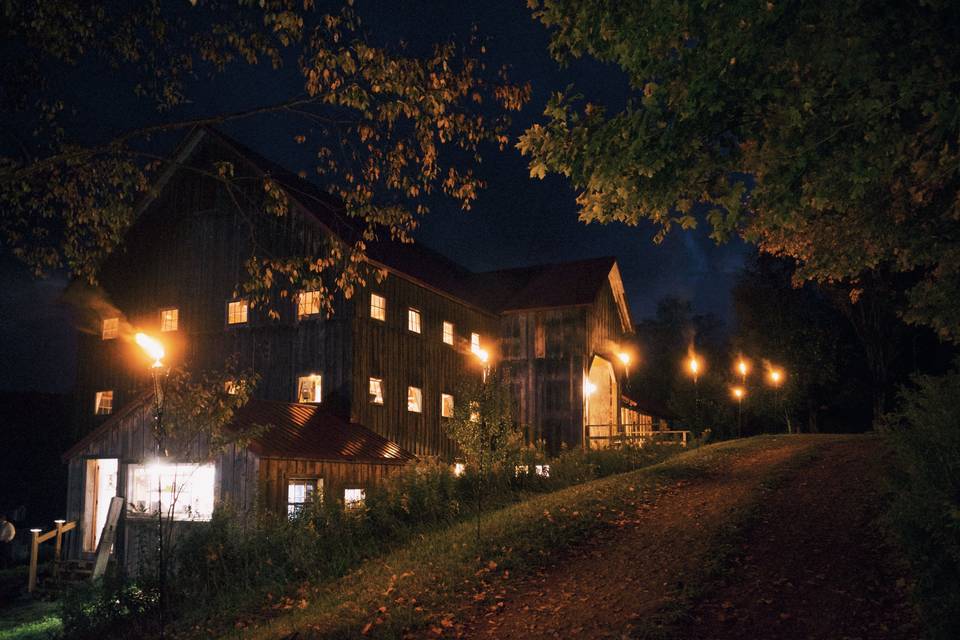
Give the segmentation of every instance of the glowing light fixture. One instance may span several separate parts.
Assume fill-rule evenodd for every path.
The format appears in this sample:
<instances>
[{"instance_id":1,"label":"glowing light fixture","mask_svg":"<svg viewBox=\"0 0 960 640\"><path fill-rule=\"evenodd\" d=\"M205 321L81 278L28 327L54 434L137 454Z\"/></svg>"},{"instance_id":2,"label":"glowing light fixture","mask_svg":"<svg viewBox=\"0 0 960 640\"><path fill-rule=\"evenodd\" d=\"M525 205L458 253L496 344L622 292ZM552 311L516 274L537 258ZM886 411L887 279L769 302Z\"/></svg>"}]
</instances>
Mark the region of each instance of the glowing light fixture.
<instances>
[{"instance_id":1,"label":"glowing light fixture","mask_svg":"<svg viewBox=\"0 0 960 640\"><path fill-rule=\"evenodd\" d=\"M770 383L774 386L778 386L783 382L784 374L782 370L778 368L772 368L768 374Z\"/></svg>"},{"instance_id":2,"label":"glowing light fixture","mask_svg":"<svg viewBox=\"0 0 960 640\"><path fill-rule=\"evenodd\" d=\"M747 362L742 358L737 362L737 371L740 373L741 377L745 377L749 370L749 366Z\"/></svg>"},{"instance_id":3,"label":"glowing light fixture","mask_svg":"<svg viewBox=\"0 0 960 640\"><path fill-rule=\"evenodd\" d=\"M597 386L593 382L588 379L584 379L583 388L583 392L585 396L589 396L593 394L597 390Z\"/></svg>"},{"instance_id":4,"label":"glowing light fixture","mask_svg":"<svg viewBox=\"0 0 960 640\"><path fill-rule=\"evenodd\" d=\"M631 358L629 354L625 352L618 353L618 357L625 366L629 365L631 360Z\"/></svg>"},{"instance_id":5,"label":"glowing light fixture","mask_svg":"<svg viewBox=\"0 0 960 640\"><path fill-rule=\"evenodd\" d=\"M158 368L163 366L161 361L165 354L164 346L158 340L144 333L137 333L135 337L136 342L150 358L154 359L153 367Z\"/></svg>"},{"instance_id":6,"label":"glowing light fixture","mask_svg":"<svg viewBox=\"0 0 960 640\"><path fill-rule=\"evenodd\" d=\"M738 401L742 399L745 395L745 388L738 386L731 389L732 394Z\"/></svg>"}]
</instances>

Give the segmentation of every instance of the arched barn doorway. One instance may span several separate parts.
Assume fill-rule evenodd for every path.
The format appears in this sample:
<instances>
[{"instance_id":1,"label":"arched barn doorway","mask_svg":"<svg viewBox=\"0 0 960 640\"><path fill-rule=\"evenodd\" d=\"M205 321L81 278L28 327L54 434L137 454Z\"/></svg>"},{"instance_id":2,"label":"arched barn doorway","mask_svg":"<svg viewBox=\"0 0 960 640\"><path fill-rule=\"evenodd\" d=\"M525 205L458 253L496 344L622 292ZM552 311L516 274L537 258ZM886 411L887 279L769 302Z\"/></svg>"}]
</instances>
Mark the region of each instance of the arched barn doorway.
<instances>
[{"instance_id":1,"label":"arched barn doorway","mask_svg":"<svg viewBox=\"0 0 960 640\"><path fill-rule=\"evenodd\" d=\"M603 447L608 445L612 437L618 434L618 392L615 372L611 362L599 356L594 356L584 384L585 416L587 443L588 447Z\"/></svg>"}]
</instances>

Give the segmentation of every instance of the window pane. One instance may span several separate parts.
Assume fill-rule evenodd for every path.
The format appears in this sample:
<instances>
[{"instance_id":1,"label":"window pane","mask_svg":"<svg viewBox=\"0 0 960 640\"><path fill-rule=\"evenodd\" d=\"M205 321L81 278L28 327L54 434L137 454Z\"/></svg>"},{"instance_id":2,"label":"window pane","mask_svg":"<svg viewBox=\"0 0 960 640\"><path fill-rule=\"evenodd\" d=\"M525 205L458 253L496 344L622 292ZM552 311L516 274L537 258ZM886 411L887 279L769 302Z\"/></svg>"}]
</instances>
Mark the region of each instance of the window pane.
<instances>
[{"instance_id":1,"label":"window pane","mask_svg":"<svg viewBox=\"0 0 960 640\"><path fill-rule=\"evenodd\" d=\"M105 340L114 339L118 337L119 325L119 318L105 318L102 323L102 339Z\"/></svg>"},{"instance_id":2,"label":"window pane","mask_svg":"<svg viewBox=\"0 0 960 640\"><path fill-rule=\"evenodd\" d=\"M239 301L232 301L228 303L228 310L227 319L229 325L246 323L248 319L248 304L246 300L241 300Z\"/></svg>"},{"instance_id":3,"label":"window pane","mask_svg":"<svg viewBox=\"0 0 960 640\"><path fill-rule=\"evenodd\" d=\"M480 352L481 347L480 340L480 335L477 333L471 333L471 351L476 354Z\"/></svg>"},{"instance_id":4,"label":"window pane","mask_svg":"<svg viewBox=\"0 0 960 640\"><path fill-rule=\"evenodd\" d=\"M298 402L303 403L317 403L321 402L321 375L317 374L309 375L298 378Z\"/></svg>"},{"instance_id":5,"label":"window pane","mask_svg":"<svg viewBox=\"0 0 960 640\"><path fill-rule=\"evenodd\" d=\"M419 311L411 308L412 309L408 309L408 330L417 333L421 333L421 315Z\"/></svg>"},{"instance_id":6,"label":"window pane","mask_svg":"<svg viewBox=\"0 0 960 640\"><path fill-rule=\"evenodd\" d=\"M370 317L384 322L386 318L386 300L384 297L377 294L371 294Z\"/></svg>"},{"instance_id":7,"label":"window pane","mask_svg":"<svg viewBox=\"0 0 960 640\"><path fill-rule=\"evenodd\" d=\"M102 391L96 392L95 399L95 415L108 415L112 413L113 403L113 391L111 390Z\"/></svg>"},{"instance_id":8,"label":"window pane","mask_svg":"<svg viewBox=\"0 0 960 640\"><path fill-rule=\"evenodd\" d=\"M454 345L454 327L452 323L444 321L442 331L443 329L443 342L449 345Z\"/></svg>"},{"instance_id":9,"label":"window pane","mask_svg":"<svg viewBox=\"0 0 960 640\"><path fill-rule=\"evenodd\" d=\"M162 332L178 331L178 308L172 308L170 309L165 309L160 311L161 319L160 328Z\"/></svg>"},{"instance_id":10,"label":"window pane","mask_svg":"<svg viewBox=\"0 0 960 640\"><path fill-rule=\"evenodd\" d=\"M441 394L441 415L445 418L452 418L454 409L454 398L451 394Z\"/></svg>"},{"instance_id":11,"label":"window pane","mask_svg":"<svg viewBox=\"0 0 960 640\"><path fill-rule=\"evenodd\" d=\"M171 464L130 465L129 495L128 508L131 514L156 514L158 505L166 513L172 513L175 520L207 520L211 517L214 505L215 464L192 464Z\"/></svg>"},{"instance_id":12,"label":"window pane","mask_svg":"<svg viewBox=\"0 0 960 640\"><path fill-rule=\"evenodd\" d=\"M382 379L370 377L369 382L369 399L371 403L378 404L383 404L383 386Z\"/></svg>"},{"instance_id":13,"label":"window pane","mask_svg":"<svg viewBox=\"0 0 960 640\"><path fill-rule=\"evenodd\" d=\"M344 490L344 503L347 508L357 507L362 505L365 499L365 490L360 488L348 488Z\"/></svg>"},{"instance_id":14,"label":"window pane","mask_svg":"<svg viewBox=\"0 0 960 640\"><path fill-rule=\"evenodd\" d=\"M299 319L308 316L319 314L320 310L320 291L305 291L298 294L297 299L297 318Z\"/></svg>"},{"instance_id":15,"label":"window pane","mask_svg":"<svg viewBox=\"0 0 960 640\"><path fill-rule=\"evenodd\" d=\"M408 411L411 412L422 413L422 392L420 388L409 386L408 389Z\"/></svg>"}]
</instances>

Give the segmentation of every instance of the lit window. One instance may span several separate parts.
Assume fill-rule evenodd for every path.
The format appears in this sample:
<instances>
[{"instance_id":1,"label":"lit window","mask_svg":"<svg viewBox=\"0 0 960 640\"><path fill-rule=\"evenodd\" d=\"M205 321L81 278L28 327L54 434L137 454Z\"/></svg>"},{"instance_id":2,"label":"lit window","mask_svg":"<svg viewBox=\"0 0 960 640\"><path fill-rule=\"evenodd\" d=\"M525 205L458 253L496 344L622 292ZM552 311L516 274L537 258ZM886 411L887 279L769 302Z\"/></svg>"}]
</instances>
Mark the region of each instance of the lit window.
<instances>
[{"instance_id":1,"label":"lit window","mask_svg":"<svg viewBox=\"0 0 960 640\"><path fill-rule=\"evenodd\" d=\"M444 321L442 325L442 339L445 344L452 345L454 344L454 325L450 322Z\"/></svg>"},{"instance_id":2,"label":"lit window","mask_svg":"<svg viewBox=\"0 0 960 640\"><path fill-rule=\"evenodd\" d=\"M477 333L471 333L471 350L474 354L478 354L481 350L480 335Z\"/></svg>"},{"instance_id":3,"label":"lit window","mask_svg":"<svg viewBox=\"0 0 960 640\"><path fill-rule=\"evenodd\" d=\"M370 403L381 405L383 404L383 379L370 377L369 380L368 394Z\"/></svg>"},{"instance_id":4,"label":"lit window","mask_svg":"<svg viewBox=\"0 0 960 640\"><path fill-rule=\"evenodd\" d=\"M363 505L365 498L365 490L361 488L348 488L344 490L344 504L346 508L355 508Z\"/></svg>"},{"instance_id":5,"label":"lit window","mask_svg":"<svg viewBox=\"0 0 960 640\"><path fill-rule=\"evenodd\" d=\"M386 320L386 300L384 297L377 294L371 294L370 309L370 317L377 320L384 321Z\"/></svg>"},{"instance_id":6,"label":"lit window","mask_svg":"<svg viewBox=\"0 0 960 640\"><path fill-rule=\"evenodd\" d=\"M470 421L476 423L480 421L479 403L476 401L472 401L470 404L471 411L469 417Z\"/></svg>"},{"instance_id":7,"label":"lit window","mask_svg":"<svg viewBox=\"0 0 960 640\"><path fill-rule=\"evenodd\" d=\"M209 520L214 508L215 464L183 464L168 464L130 465L128 492L128 514L133 515L148 515L157 513L158 506L166 514L172 513L174 520Z\"/></svg>"},{"instance_id":8,"label":"lit window","mask_svg":"<svg viewBox=\"0 0 960 640\"><path fill-rule=\"evenodd\" d=\"M547 478L550 476L550 465L546 464L541 465L535 465L535 471L536 475Z\"/></svg>"},{"instance_id":9,"label":"lit window","mask_svg":"<svg viewBox=\"0 0 960 640\"><path fill-rule=\"evenodd\" d=\"M113 405L113 390L96 391L95 398L95 415L108 415L112 413Z\"/></svg>"},{"instance_id":10,"label":"lit window","mask_svg":"<svg viewBox=\"0 0 960 640\"><path fill-rule=\"evenodd\" d=\"M524 464L525 465L515 465L515 477L518 477L522 475L529 475L529 466Z\"/></svg>"},{"instance_id":11,"label":"lit window","mask_svg":"<svg viewBox=\"0 0 960 640\"><path fill-rule=\"evenodd\" d=\"M292 479L288 481L288 491L287 510L288 516L292 517L296 515L303 509L305 505L309 504L315 500L322 500L323 490L323 483L322 479Z\"/></svg>"},{"instance_id":12,"label":"lit window","mask_svg":"<svg viewBox=\"0 0 960 640\"><path fill-rule=\"evenodd\" d=\"M298 377L298 403L321 403L321 376L318 374L312 374L307 376Z\"/></svg>"},{"instance_id":13,"label":"lit window","mask_svg":"<svg viewBox=\"0 0 960 640\"><path fill-rule=\"evenodd\" d=\"M464 463L460 462L456 462L453 467L453 472L454 476L459 477L465 474L466 468Z\"/></svg>"},{"instance_id":14,"label":"lit window","mask_svg":"<svg viewBox=\"0 0 960 640\"><path fill-rule=\"evenodd\" d=\"M118 338L119 326L119 318L113 317L115 318L107 318L102 321L102 340L108 340Z\"/></svg>"},{"instance_id":15,"label":"lit window","mask_svg":"<svg viewBox=\"0 0 960 640\"><path fill-rule=\"evenodd\" d=\"M164 309L160 311L160 330L164 332L178 331L178 326L179 314L177 308L171 308L169 309Z\"/></svg>"},{"instance_id":16,"label":"lit window","mask_svg":"<svg viewBox=\"0 0 960 640\"><path fill-rule=\"evenodd\" d=\"M454 410L454 396L446 393L441 393L441 416L445 418L452 418Z\"/></svg>"},{"instance_id":17,"label":"lit window","mask_svg":"<svg viewBox=\"0 0 960 640\"><path fill-rule=\"evenodd\" d=\"M408 395L407 404L408 412L422 413L422 389L408 385Z\"/></svg>"},{"instance_id":18,"label":"lit window","mask_svg":"<svg viewBox=\"0 0 960 640\"><path fill-rule=\"evenodd\" d=\"M238 386L235 380L226 380L224 383L224 388L225 392L229 395L237 395L238 391Z\"/></svg>"},{"instance_id":19,"label":"lit window","mask_svg":"<svg viewBox=\"0 0 960 640\"><path fill-rule=\"evenodd\" d=\"M227 307L227 322L229 325L242 324L246 323L248 319L248 310L249 306L247 300L229 301Z\"/></svg>"},{"instance_id":20,"label":"lit window","mask_svg":"<svg viewBox=\"0 0 960 640\"><path fill-rule=\"evenodd\" d=\"M408 330L417 333L421 333L421 312L412 308L408 308Z\"/></svg>"},{"instance_id":21,"label":"lit window","mask_svg":"<svg viewBox=\"0 0 960 640\"><path fill-rule=\"evenodd\" d=\"M297 294L297 318L300 319L304 317L320 314L320 291L304 291Z\"/></svg>"}]
</instances>

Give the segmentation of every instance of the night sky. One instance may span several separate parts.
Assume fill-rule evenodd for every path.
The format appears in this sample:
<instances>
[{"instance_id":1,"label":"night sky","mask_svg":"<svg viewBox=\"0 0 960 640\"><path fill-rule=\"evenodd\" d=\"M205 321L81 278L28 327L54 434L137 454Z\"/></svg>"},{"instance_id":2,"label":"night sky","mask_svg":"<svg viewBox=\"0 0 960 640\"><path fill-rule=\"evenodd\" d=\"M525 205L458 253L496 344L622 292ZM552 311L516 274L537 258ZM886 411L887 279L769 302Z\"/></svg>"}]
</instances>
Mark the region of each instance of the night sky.
<instances>
[{"instance_id":1,"label":"night sky","mask_svg":"<svg viewBox=\"0 0 960 640\"><path fill-rule=\"evenodd\" d=\"M617 257L635 320L652 314L659 299L668 295L690 299L698 312L715 314L731 323L730 288L748 249L738 242L716 247L703 230L672 232L661 245L652 244L653 226L585 225L577 220L575 193L562 177L530 180L525 160L512 148L501 154L488 149L477 173L489 183L471 212L464 213L455 207L436 207L424 220L417 239L476 271L609 255ZM413 51L453 36L465 38L474 23L486 39L491 65L511 64L513 80L532 82L533 100L515 120L515 134L540 118L548 95L571 84L592 101L616 109L623 104L627 90L625 77L616 68L582 60L563 70L548 56L548 32L531 18L523 0L436 2L361 2L355 3L373 37L384 42L405 40ZM4 251L0 258L0 390L70 391L75 371L75 342L69 312L57 302L66 279L35 280ZM195 90L191 116L271 102L303 90L297 72L291 68L278 73L259 68L220 78ZM154 116L151 108L113 86L111 76L98 69L82 69L86 86L94 90L77 98L87 107L83 130L94 134L135 126ZM227 133L290 169L301 170L288 124L275 118L223 127Z\"/></svg>"}]
</instances>

